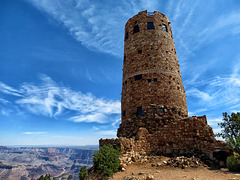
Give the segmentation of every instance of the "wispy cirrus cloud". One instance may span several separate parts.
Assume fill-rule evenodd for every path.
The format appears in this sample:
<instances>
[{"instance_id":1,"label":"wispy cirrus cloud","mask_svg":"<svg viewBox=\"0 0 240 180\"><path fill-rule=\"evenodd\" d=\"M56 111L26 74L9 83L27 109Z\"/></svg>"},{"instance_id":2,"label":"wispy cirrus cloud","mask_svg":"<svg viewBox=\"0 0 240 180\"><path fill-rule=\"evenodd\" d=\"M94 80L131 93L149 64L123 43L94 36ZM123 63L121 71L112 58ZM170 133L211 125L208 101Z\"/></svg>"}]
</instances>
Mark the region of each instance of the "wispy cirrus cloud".
<instances>
[{"instance_id":1,"label":"wispy cirrus cloud","mask_svg":"<svg viewBox=\"0 0 240 180\"><path fill-rule=\"evenodd\" d=\"M239 68L237 64L236 63L236 67L234 67L233 73L229 75L225 75L224 77L220 77L218 76L213 78L207 79L200 81L195 81L191 82L188 86L192 86L193 87L186 91L186 93L189 97L190 98L195 98L198 100L194 103L199 105L197 106L199 107L204 107L204 111L215 110L219 108L220 108L222 112L227 111L231 111L231 112L239 110L240 108L239 103L240 105L240 83L239 78L240 80ZM197 109L196 112L200 112Z\"/></svg>"},{"instance_id":2,"label":"wispy cirrus cloud","mask_svg":"<svg viewBox=\"0 0 240 180\"><path fill-rule=\"evenodd\" d=\"M37 85L30 83L25 83L20 86L19 89L15 89L15 92L10 95L18 97L13 103L16 106L24 111L27 111L34 114L39 115L58 118L63 116L66 112L69 114L67 118L68 120L76 122L92 122L103 123L107 121L115 118L119 119L120 113L120 101L114 101L96 97L90 93L84 94L78 91L74 91L67 87L54 81L49 77L45 75L40 75L41 83ZM10 94L4 90L0 89L0 93L3 93ZM18 96L19 93L22 96Z\"/></svg>"},{"instance_id":3,"label":"wispy cirrus cloud","mask_svg":"<svg viewBox=\"0 0 240 180\"><path fill-rule=\"evenodd\" d=\"M116 136L117 132L116 130L103 130L96 133L100 134L98 135L111 136Z\"/></svg>"},{"instance_id":4,"label":"wispy cirrus cloud","mask_svg":"<svg viewBox=\"0 0 240 180\"><path fill-rule=\"evenodd\" d=\"M1 82L0 83L0 91L6 94L17 96L22 96L21 92L20 92L17 90ZM6 102L6 100L0 99L0 101L2 101Z\"/></svg>"},{"instance_id":5,"label":"wispy cirrus cloud","mask_svg":"<svg viewBox=\"0 0 240 180\"><path fill-rule=\"evenodd\" d=\"M122 56L123 45L124 27L125 24L128 19L140 11L146 9L154 9L158 5L158 1L155 0L151 1L144 0L138 1L130 0L124 0L120 2L116 1L105 1L105 3L101 1L97 2L92 0L73 0L69 1L61 0L50 0L52 1L44 0L27 0L30 2L37 8L42 10L47 13L56 20L64 25L68 30L73 37L79 41L85 46L91 49L100 51L105 53L109 53L118 56Z\"/></svg>"},{"instance_id":6,"label":"wispy cirrus cloud","mask_svg":"<svg viewBox=\"0 0 240 180\"><path fill-rule=\"evenodd\" d=\"M1 98L0 99L0 103L6 104L11 102L8 101L8 100ZM0 91L1 91L1 90L0 89Z\"/></svg>"},{"instance_id":7,"label":"wispy cirrus cloud","mask_svg":"<svg viewBox=\"0 0 240 180\"><path fill-rule=\"evenodd\" d=\"M32 135L41 135L49 133L47 132L24 132L21 134Z\"/></svg>"}]
</instances>

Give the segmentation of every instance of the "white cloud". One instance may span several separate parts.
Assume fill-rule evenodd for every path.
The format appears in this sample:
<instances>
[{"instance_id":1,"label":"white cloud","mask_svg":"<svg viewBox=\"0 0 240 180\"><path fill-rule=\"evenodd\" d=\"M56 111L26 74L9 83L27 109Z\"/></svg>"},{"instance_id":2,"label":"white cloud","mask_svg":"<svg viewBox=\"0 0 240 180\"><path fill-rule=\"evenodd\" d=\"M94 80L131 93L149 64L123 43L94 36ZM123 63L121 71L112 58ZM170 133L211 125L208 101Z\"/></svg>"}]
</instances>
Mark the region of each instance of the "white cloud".
<instances>
[{"instance_id":1,"label":"white cloud","mask_svg":"<svg viewBox=\"0 0 240 180\"><path fill-rule=\"evenodd\" d=\"M74 121L75 122L93 122L104 123L107 118L107 116L105 114L101 113L96 113L94 114L86 114L78 116L71 117L70 120Z\"/></svg>"},{"instance_id":2,"label":"white cloud","mask_svg":"<svg viewBox=\"0 0 240 180\"><path fill-rule=\"evenodd\" d=\"M212 126L217 126L218 124L218 123L222 122L222 117L217 117L219 118L208 118L208 120L207 120L209 125Z\"/></svg>"},{"instance_id":3,"label":"white cloud","mask_svg":"<svg viewBox=\"0 0 240 180\"><path fill-rule=\"evenodd\" d=\"M117 119L112 123L113 128L114 127L116 127L116 123L117 125L120 121L121 123L121 118Z\"/></svg>"},{"instance_id":4,"label":"white cloud","mask_svg":"<svg viewBox=\"0 0 240 180\"><path fill-rule=\"evenodd\" d=\"M21 134L32 135L38 135L47 134L49 132L24 132Z\"/></svg>"},{"instance_id":5,"label":"white cloud","mask_svg":"<svg viewBox=\"0 0 240 180\"><path fill-rule=\"evenodd\" d=\"M116 136L117 132L116 130L107 130L103 131L99 131L98 133L99 135L112 136Z\"/></svg>"},{"instance_id":6,"label":"white cloud","mask_svg":"<svg viewBox=\"0 0 240 180\"><path fill-rule=\"evenodd\" d=\"M0 98L0 103L1 103L5 104L10 103L10 102L2 98Z\"/></svg>"},{"instance_id":7,"label":"white cloud","mask_svg":"<svg viewBox=\"0 0 240 180\"><path fill-rule=\"evenodd\" d=\"M158 1L156 0L149 1L147 0L138 1L130 0L124 0L120 2L108 2L103 5L101 1L81 0L72 0L71 2L63 0L40 0L27 0L30 2L36 7L46 12L50 15L56 20L63 24L67 28L71 35L79 41L85 46L91 49L119 56L122 56L123 52L123 48L124 26L127 20L132 16L136 14L140 11L147 9L151 10L155 10L158 5Z\"/></svg>"},{"instance_id":8,"label":"white cloud","mask_svg":"<svg viewBox=\"0 0 240 180\"><path fill-rule=\"evenodd\" d=\"M25 110L34 114L47 116L52 117L61 117L65 112L69 112L70 116L68 119L75 122L92 122L103 123L108 121L112 119L111 116L119 116L121 111L120 101L114 101L96 97L90 93L84 94L78 91L74 91L69 88L55 82L49 77L45 75L40 76L42 83L38 85L31 83L25 83L20 86L19 90L14 90L22 94L19 98L18 94L10 94L18 97L14 104L21 107ZM9 89L12 89L9 85Z\"/></svg>"},{"instance_id":9,"label":"white cloud","mask_svg":"<svg viewBox=\"0 0 240 180\"><path fill-rule=\"evenodd\" d=\"M193 88L189 90L185 93L190 96L194 96L201 99L201 100L205 101L209 101L213 99L213 97L212 97L207 93L199 90L195 88Z\"/></svg>"},{"instance_id":10,"label":"white cloud","mask_svg":"<svg viewBox=\"0 0 240 180\"><path fill-rule=\"evenodd\" d=\"M5 108L1 107L1 111L0 111L2 115L7 116L9 116L12 111Z\"/></svg>"},{"instance_id":11,"label":"white cloud","mask_svg":"<svg viewBox=\"0 0 240 180\"><path fill-rule=\"evenodd\" d=\"M1 82L0 83L0 92L11 95L18 96L22 96L22 94L17 90Z\"/></svg>"},{"instance_id":12,"label":"white cloud","mask_svg":"<svg viewBox=\"0 0 240 180\"><path fill-rule=\"evenodd\" d=\"M224 129L220 128L215 128L214 130L213 128L214 134L221 133L221 131Z\"/></svg>"}]
</instances>

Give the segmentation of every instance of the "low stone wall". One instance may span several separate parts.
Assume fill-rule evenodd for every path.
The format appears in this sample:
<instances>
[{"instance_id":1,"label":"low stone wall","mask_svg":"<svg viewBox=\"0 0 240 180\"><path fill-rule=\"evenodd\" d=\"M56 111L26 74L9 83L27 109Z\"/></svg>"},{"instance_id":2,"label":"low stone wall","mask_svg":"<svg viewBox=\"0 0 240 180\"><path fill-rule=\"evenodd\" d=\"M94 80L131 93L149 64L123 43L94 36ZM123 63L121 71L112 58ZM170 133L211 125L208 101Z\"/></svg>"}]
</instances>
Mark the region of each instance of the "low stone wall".
<instances>
[{"instance_id":1,"label":"low stone wall","mask_svg":"<svg viewBox=\"0 0 240 180\"><path fill-rule=\"evenodd\" d=\"M214 137L213 129L209 126L207 124L206 116L202 116L198 117L194 116L192 117L184 118L164 125L151 133L144 127L140 127L136 133L132 138L120 137L116 139L100 139L99 144L101 149L102 145L111 144L115 146L121 147L122 151L122 157L128 157L124 159L130 160L128 158L136 157L140 159L146 156L157 155L177 156L181 155L190 156L196 156L201 158L201 159L213 162L217 164L223 164L223 162L219 162L219 160L214 156L214 152L225 152L226 156L231 153L227 146L221 141L217 141ZM151 127L155 128L154 126Z\"/></svg>"}]
</instances>

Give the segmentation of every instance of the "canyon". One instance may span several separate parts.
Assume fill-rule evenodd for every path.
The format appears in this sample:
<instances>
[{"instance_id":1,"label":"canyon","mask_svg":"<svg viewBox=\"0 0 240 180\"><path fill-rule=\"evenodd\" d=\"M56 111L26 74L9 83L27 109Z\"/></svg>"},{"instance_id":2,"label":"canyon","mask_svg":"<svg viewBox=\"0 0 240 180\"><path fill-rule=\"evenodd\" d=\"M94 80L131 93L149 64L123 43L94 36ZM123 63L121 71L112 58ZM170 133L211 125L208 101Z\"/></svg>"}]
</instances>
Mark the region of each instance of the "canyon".
<instances>
[{"instance_id":1,"label":"canyon","mask_svg":"<svg viewBox=\"0 0 240 180\"><path fill-rule=\"evenodd\" d=\"M57 179L62 180L66 179L73 180L79 179L78 174L81 167L84 166L91 167L93 164L93 153L98 151L98 146L90 146L68 147L10 147L0 146L0 179L3 180L25 180L36 179L43 175L47 174L51 174L51 177L57 177Z\"/></svg>"}]
</instances>

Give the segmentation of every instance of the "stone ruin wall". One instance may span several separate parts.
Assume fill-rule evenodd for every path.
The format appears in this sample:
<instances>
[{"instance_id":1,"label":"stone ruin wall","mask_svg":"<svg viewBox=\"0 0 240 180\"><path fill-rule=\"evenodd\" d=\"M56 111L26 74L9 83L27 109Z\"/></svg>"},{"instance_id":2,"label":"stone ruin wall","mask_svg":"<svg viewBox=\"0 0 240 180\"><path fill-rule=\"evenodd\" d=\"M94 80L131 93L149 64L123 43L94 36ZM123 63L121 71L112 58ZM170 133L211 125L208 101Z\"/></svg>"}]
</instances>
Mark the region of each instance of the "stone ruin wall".
<instances>
[{"instance_id":1,"label":"stone ruin wall","mask_svg":"<svg viewBox=\"0 0 240 180\"><path fill-rule=\"evenodd\" d=\"M206 116L201 116L199 117L193 116L165 125L158 130L151 134L146 128L139 128L135 136L131 138L121 137L114 139L100 139L99 144L100 149L104 145L111 144L118 147L121 147L123 157L128 157L121 163L128 163L132 157L137 154L141 157L153 155L180 156L178 155L192 156L196 156L204 160L218 164L220 163L221 159L220 160L216 157L214 157L214 152L217 152L219 150L225 150L228 154L230 151L224 142L216 140L212 129L207 123ZM223 162L225 157L224 156L222 160Z\"/></svg>"},{"instance_id":2,"label":"stone ruin wall","mask_svg":"<svg viewBox=\"0 0 240 180\"><path fill-rule=\"evenodd\" d=\"M154 111L152 104L156 104L160 106L170 106L168 107L179 109L182 116L187 116L187 110L186 97L181 77L181 75L172 34L170 23L167 17L159 12L155 11L153 15L149 15L146 10L139 13L127 21L125 28L126 37L125 35L124 56L123 74L122 95L122 122L135 116L137 112L137 107L142 107L143 114L150 113ZM154 24L154 29L147 29L147 25L150 21ZM134 27L138 25L139 32L134 33ZM159 107L158 109L154 110L158 113L161 111ZM166 26L166 31L163 30L163 25ZM141 75L140 79L136 80L138 75Z\"/></svg>"}]
</instances>

